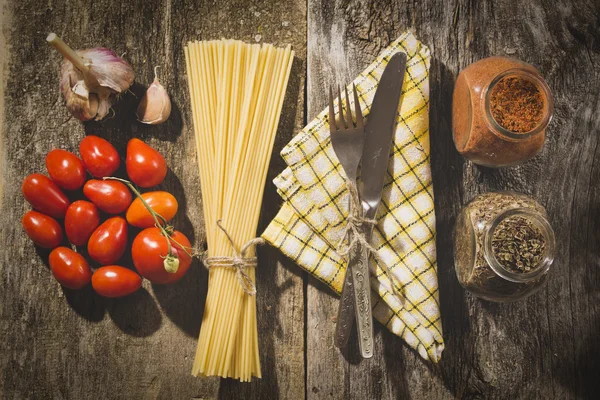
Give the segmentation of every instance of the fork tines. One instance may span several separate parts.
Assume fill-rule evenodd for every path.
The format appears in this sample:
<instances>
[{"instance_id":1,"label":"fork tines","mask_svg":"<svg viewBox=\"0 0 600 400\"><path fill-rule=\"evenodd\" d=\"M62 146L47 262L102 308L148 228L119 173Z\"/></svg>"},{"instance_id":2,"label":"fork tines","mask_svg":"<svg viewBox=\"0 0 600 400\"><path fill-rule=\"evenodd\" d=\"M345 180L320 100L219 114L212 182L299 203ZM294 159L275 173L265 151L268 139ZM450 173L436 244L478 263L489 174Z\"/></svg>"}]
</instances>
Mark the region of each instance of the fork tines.
<instances>
[{"instance_id":1,"label":"fork tines","mask_svg":"<svg viewBox=\"0 0 600 400\"><path fill-rule=\"evenodd\" d=\"M342 102L340 86L338 86L337 99L338 97L338 108L340 116L339 121L339 128L338 123L335 118L334 99L331 85L329 88L329 114L330 132L335 132L339 130L345 130L355 128L360 128L364 127L364 124L357 91L355 84L353 84L353 92L355 113L356 127L353 121L352 112L350 108L350 100L348 94L347 88L345 85L344 88L346 103L346 115L344 115L344 108Z\"/></svg>"}]
</instances>

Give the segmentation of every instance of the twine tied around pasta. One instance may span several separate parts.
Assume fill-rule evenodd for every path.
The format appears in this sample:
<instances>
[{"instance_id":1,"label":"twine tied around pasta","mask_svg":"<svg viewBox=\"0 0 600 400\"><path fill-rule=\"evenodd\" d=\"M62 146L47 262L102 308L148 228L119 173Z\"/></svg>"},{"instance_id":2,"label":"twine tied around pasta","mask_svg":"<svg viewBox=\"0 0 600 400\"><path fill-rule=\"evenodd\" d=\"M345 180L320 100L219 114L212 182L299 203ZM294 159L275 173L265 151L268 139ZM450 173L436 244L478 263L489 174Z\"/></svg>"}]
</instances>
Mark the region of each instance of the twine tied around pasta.
<instances>
[{"instance_id":1,"label":"twine tied around pasta","mask_svg":"<svg viewBox=\"0 0 600 400\"><path fill-rule=\"evenodd\" d=\"M364 225L377 225L377 220L366 218L364 214L356 184L346 179L346 184L350 199L349 213L347 219L347 223L344 229L344 233L336 246L336 252L346 258L356 250L359 245L367 249L368 253L373 255L379 266L389 278L392 291L399 299L402 304L404 304L404 298L397 286L394 276L383 258L375 248L369 243L363 229ZM348 245L343 244L347 241L349 241Z\"/></svg>"},{"instance_id":2,"label":"twine tied around pasta","mask_svg":"<svg viewBox=\"0 0 600 400\"><path fill-rule=\"evenodd\" d=\"M256 293L256 286L250 277L246 272L246 267L257 267L257 257L246 257L246 254L251 247L266 243L263 239L259 237L249 240L238 252L238 250L232 238L228 232L223 226L221 220L217 220L217 225L223 232L229 241L233 249L233 256L223 256L205 257L202 262L209 271L212 268L227 268L236 270L236 275L239 283L243 291L253 297Z\"/></svg>"}]
</instances>

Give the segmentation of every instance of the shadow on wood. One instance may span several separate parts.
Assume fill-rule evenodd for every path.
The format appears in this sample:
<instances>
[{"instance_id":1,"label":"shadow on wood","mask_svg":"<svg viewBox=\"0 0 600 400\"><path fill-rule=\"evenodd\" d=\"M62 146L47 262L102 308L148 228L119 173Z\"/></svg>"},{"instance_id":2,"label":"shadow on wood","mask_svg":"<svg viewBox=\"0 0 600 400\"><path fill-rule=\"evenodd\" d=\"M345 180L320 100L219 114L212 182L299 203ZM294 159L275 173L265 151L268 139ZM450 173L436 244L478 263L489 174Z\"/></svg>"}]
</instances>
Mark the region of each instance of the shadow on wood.
<instances>
[{"instance_id":1,"label":"shadow on wood","mask_svg":"<svg viewBox=\"0 0 600 400\"><path fill-rule=\"evenodd\" d=\"M384 345L384 351L385 369L387 372L381 379L386 378L392 387L392 392L396 394L397 398L410 398L410 393L405 371L406 371L404 360L402 354L401 347L406 345L401 339L390 331L379 324L381 327L382 341Z\"/></svg>"},{"instance_id":2,"label":"shadow on wood","mask_svg":"<svg viewBox=\"0 0 600 400\"><path fill-rule=\"evenodd\" d=\"M162 316L153 298L145 288L142 288L131 295L116 299L106 299L107 309L112 320L119 329L129 335L137 337L145 337L150 335L160 328L162 321Z\"/></svg>"},{"instance_id":3,"label":"shadow on wood","mask_svg":"<svg viewBox=\"0 0 600 400\"><path fill-rule=\"evenodd\" d=\"M136 115L137 107L147 88L147 87L135 82L128 91L120 96L119 100L114 103L112 109L114 112L100 121L88 121L84 125L86 135L96 135L104 138L110 141L117 149L121 155L125 155L125 148L129 139L135 137L144 140L151 138L155 138L164 141L175 142L182 132L183 121L178 104L172 98L171 103L172 107L171 114L168 120L161 124L155 125L144 124L138 121Z\"/></svg>"},{"instance_id":4,"label":"shadow on wood","mask_svg":"<svg viewBox=\"0 0 600 400\"><path fill-rule=\"evenodd\" d=\"M91 322L99 322L103 320L106 312L106 303L104 299L94 292L94 291L90 283L80 290L73 290L62 287L62 290L65 296L67 302L73 311L74 311L80 316Z\"/></svg>"},{"instance_id":5,"label":"shadow on wood","mask_svg":"<svg viewBox=\"0 0 600 400\"><path fill-rule=\"evenodd\" d=\"M430 74L431 83L430 104L430 127L431 163L434 186L437 236L436 241L439 295L445 346L439 365L433 369L442 375L444 383L448 390L456 396L460 397L469 377L466 365L451 365L452 360L472 360L474 354L462 345L470 334L470 323L464 290L460 286L455 275L453 251L453 236L455 217L461 208L462 196L460 189L462 185L462 167L464 162L455 149L452 137L452 98L455 78L453 72L434 56L431 63ZM456 381L456 373L465 378Z\"/></svg>"},{"instance_id":6,"label":"shadow on wood","mask_svg":"<svg viewBox=\"0 0 600 400\"><path fill-rule=\"evenodd\" d=\"M193 261L187 273L179 282L168 285L153 284L153 293L166 315L170 319L189 336L198 337L208 288L208 274L202 265L199 254ZM155 189L169 191L178 199L178 212L170 223L177 230L182 232L189 240L196 253L200 254L203 249L204 238L200 239L202 243L197 242L194 228L188 216L188 203L183 186L178 176L169 168L165 180Z\"/></svg>"},{"instance_id":7,"label":"shadow on wood","mask_svg":"<svg viewBox=\"0 0 600 400\"><path fill-rule=\"evenodd\" d=\"M178 207L178 211L170 223L175 229L182 232L188 239L192 245L192 248L196 249L199 252L202 246L198 243L196 243L195 230L188 216L188 209L187 198L182 184L179 178L169 166L164 182L156 187L145 191L159 190L171 193L177 199Z\"/></svg>"},{"instance_id":8,"label":"shadow on wood","mask_svg":"<svg viewBox=\"0 0 600 400\"><path fill-rule=\"evenodd\" d=\"M208 274L199 259L195 258L185 276L179 281L173 284L167 285L153 284L152 287L153 292L161 308L168 318L189 336L198 338L206 299L207 290Z\"/></svg>"}]
</instances>

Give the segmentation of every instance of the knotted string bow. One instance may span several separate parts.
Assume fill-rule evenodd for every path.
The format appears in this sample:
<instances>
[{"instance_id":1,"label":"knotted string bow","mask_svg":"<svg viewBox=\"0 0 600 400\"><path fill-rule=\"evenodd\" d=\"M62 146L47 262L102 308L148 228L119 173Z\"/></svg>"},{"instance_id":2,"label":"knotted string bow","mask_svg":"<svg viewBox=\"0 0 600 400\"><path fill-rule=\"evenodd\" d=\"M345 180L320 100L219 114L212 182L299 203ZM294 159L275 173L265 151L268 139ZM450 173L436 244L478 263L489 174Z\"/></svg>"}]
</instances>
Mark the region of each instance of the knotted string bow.
<instances>
[{"instance_id":1,"label":"knotted string bow","mask_svg":"<svg viewBox=\"0 0 600 400\"><path fill-rule=\"evenodd\" d=\"M336 246L338 254L346 258L356 250L359 245L367 249L368 252L373 255L380 267L388 277L390 281L390 285L394 294L398 296L399 300L404 304L404 297L401 293L396 283L394 276L383 258L379 254L377 250L370 244L364 232L364 225L377 225L377 220L366 218L360 200L358 190L356 184L346 179L346 184L350 198L350 202L349 213L343 235ZM347 241L349 241L348 245L343 244Z\"/></svg>"},{"instance_id":2,"label":"knotted string bow","mask_svg":"<svg viewBox=\"0 0 600 400\"><path fill-rule=\"evenodd\" d=\"M347 218L347 225L345 226L343 235L337 245L338 253L343 256L348 256L354 250L355 250L358 244L368 249L374 255L378 252L367 240L363 231L363 225L374 225L378 222L373 219L369 219L364 216L364 211L362 208L357 188L355 184L349 180L346 180L346 185L349 193L350 199L349 214ZM349 241L348 245L343 245L347 240Z\"/></svg>"},{"instance_id":3,"label":"knotted string bow","mask_svg":"<svg viewBox=\"0 0 600 400\"><path fill-rule=\"evenodd\" d=\"M246 272L246 267L257 267L257 257L246 257L246 254L251 247L266 243L263 239L259 237L249 240L238 252L236 245L228 232L222 225L221 220L217 220L217 225L227 237L233 249L233 257L224 256L204 257L203 262L207 269L218 267L223 268L235 269L237 278L240 285L245 293L251 296L256 295L256 286L250 277Z\"/></svg>"}]
</instances>

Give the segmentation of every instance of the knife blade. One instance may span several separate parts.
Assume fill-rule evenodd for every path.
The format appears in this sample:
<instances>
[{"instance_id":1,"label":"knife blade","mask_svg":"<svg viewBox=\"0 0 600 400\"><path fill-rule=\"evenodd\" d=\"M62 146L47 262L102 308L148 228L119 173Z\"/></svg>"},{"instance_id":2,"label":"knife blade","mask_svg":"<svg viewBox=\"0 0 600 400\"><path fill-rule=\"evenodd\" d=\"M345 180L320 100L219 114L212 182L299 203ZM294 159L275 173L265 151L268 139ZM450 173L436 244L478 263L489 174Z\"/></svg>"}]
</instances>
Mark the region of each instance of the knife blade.
<instances>
[{"instance_id":1,"label":"knife blade","mask_svg":"<svg viewBox=\"0 0 600 400\"><path fill-rule=\"evenodd\" d=\"M387 170L391 146L405 72L407 58L405 53L396 53L391 58L386 67L380 80L371 106L371 110L365 128L365 142L362 155L361 180L359 187L362 202L366 207L367 216L374 217L381 199L385 175Z\"/></svg>"},{"instance_id":2,"label":"knife blade","mask_svg":"<svg viewBox=\"0 0 600 400\"><path fill-rule=\"evenodd\" d=\"M390 59L381 77L371 106L371 110L365 128L365 140L362 156L361 179L359 186L359 192L361 199L365 218L371 219L375 217L382 195L385 176L387 169L403 83L407 58L405 53L396 53ZM373 354L373 327L371 303L370 275L368 261L369 256L368 249L359 244L351 256L348 267L351 274L360 353L363 358L371 358ZM373 229L373 224L363 224L363 234L369 243Z\"/></svg>"}]
</instances>

